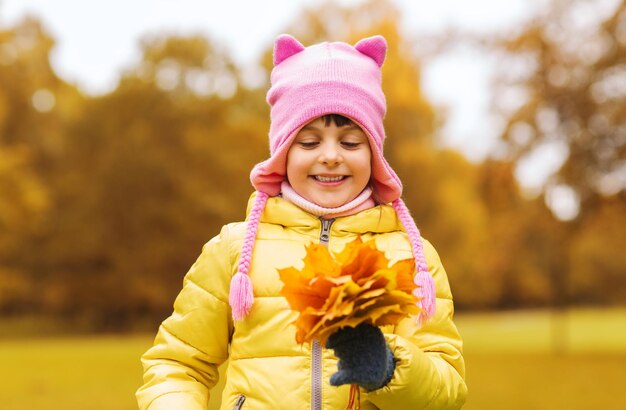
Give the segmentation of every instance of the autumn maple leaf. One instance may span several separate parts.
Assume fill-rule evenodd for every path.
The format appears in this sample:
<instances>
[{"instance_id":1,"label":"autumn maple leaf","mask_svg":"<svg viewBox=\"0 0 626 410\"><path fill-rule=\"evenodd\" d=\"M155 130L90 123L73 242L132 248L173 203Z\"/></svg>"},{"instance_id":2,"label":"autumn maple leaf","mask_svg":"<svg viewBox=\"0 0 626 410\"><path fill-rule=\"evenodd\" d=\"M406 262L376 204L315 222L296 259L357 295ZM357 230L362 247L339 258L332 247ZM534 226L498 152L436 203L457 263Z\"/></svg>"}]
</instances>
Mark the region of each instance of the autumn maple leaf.
<instances>
[{"instance_id":1,"label":"autumn maple leaf","mask_svg":"<svg viewBox=\"0 0 626 410\"><path fill-rule=\"evenodd\" d=\"M409 315L416 315L422 310L417 306L418 298L413 294L417 286L414 282L415 263L413 259L400 260L392 265L382 252L377 249L373 240L364 243L359 237L346 245L343 251L333 257L325 246L315 243L306 246L306 254L303 260L304 266L300 271L292 267L278 270L284 286L280 293L286 298L291 308L300 313L294 323L297 328L296 339L298 343L310 342L318 338L323 346L327 338L335 331L342 327L353 326L366 322L376 326L393 325Z\"/></svg>"}]
</instances>

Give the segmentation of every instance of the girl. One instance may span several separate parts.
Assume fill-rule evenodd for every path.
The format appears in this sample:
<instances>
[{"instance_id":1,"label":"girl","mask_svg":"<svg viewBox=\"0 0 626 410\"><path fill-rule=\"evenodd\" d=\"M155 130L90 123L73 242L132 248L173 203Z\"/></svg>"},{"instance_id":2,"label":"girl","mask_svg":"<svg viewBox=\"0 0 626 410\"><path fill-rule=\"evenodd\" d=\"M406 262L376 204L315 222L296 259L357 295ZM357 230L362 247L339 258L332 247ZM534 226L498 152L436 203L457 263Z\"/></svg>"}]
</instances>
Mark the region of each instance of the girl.
<instances>
[{"instance_id":1,"label":"girl","mask_svg":"<svg viewBox=\"0 0 626 410\"><path fill-rule=\"evenodd\" d=\"M173 314L161 324L154 346L143 355L144 385L136 392L141 409L206 409L211 388L218 380L218 366L229 358L221 409L344 409L348 401L351 383L361 387L361 409L459 409L466 397L462 343L453 321L453 303L446 274L432 245L422 238L401 198L402 184L383 156L385 98L381 88L381 69L388 45L381 35L364 39L354 46L339 42L317 44L306 48L290 35L280 35L274 45L274 65L267 100L271 107L270 158L254 167L250 178L256 190L249 201L247 221L224 226L220 234L208 242L185 278L183 289L175 301ZM369 325L342 328L330 337L326 345L295 343L294 315L280 293L282 286L277 269L301 265L307 243L325 243L335 253L359 236L365 241L375 239L376 246L393 262L414 257L417 269L415 276L421 311L419 318L406 318L397 325L380 328Z\"/></svg>"}]
</instances>

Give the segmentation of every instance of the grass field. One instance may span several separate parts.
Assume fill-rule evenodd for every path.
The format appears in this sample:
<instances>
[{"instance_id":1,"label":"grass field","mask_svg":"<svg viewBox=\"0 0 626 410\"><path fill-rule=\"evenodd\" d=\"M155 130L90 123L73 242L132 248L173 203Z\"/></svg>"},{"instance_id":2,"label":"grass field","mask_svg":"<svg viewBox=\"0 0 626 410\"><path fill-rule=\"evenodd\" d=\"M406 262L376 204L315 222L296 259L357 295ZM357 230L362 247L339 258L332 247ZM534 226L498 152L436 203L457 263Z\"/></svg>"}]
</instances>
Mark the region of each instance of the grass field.
<instances>
[{"instance_id":1,"label":"grass field","mask_svg":"<svg viewBox=\"0 0 626 410\"><path fill-rule=\"evenodd\" d=\"M464 337L467 366L467 381L471 392L465 410L516 409L579 409L598 408L608 410L626 408L626 401L621 393L626 375L626 310L578 311L554 316L546 312L529 312L459 315L457 323ZM135 409L134 391L141 382L140 354L151 345L153 335L27 338L0 339L0 408L7 410L89 409L98 410L115 410ZM6 328L2 328L2 334L6 336Z\"/></svg>"},{"instance_id":2,"label":"grass field","mask_svg":"<svg viewBox=\"0 0 626 410\"><path fill-rule=\"evenodd\" d=\"M607 310L580 310L569 312L524 311L493 314L458 315L457 324L464 339L468 387L470 392L465 410L511 409L572 410L594 408L610 410L626 409L626 399L622 394L626 377L626 310L622 309Z\"/></svg>"}]
</instances>

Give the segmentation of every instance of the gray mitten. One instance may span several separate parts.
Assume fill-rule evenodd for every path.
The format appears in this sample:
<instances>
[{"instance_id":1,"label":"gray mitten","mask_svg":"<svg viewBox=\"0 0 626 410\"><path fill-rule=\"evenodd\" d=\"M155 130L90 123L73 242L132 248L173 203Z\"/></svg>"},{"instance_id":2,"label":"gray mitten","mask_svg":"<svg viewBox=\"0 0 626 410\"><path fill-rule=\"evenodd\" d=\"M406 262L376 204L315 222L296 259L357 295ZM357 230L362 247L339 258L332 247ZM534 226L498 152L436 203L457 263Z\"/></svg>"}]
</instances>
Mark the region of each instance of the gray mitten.
<instances>
[{"instance_id":1,"label":"gray mitten","mask_svg":"<svg viewBox=\"0 0 626 410\"><path fill-rule=\"evenodd\" d=\"M395 360L392 352L385 339L381 330L377 327L363 322L356 327L345 327L338 330L329 337L326 344L326 348L333 349L336 356L339 360L338 365L338 371L331 376L329 384L336 386L347 384L357 384L370 391L383 387L391 380L395 369Z\"/></svg>"}]
</instances>

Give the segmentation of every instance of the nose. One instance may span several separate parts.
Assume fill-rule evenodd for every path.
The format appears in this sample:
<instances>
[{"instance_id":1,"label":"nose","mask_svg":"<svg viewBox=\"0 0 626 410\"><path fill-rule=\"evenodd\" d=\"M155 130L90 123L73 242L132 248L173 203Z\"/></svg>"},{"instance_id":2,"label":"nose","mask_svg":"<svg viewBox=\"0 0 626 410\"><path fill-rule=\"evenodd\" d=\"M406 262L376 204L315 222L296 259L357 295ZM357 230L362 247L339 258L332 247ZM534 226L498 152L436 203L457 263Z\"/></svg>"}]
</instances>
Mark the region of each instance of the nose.
<instances>
[{"instance_id":1,"label":"nose","mask_svg":"<svg viewBox=\"0 0 626 410\"><path fill-rule=\"evenodd\" d=\"M340 151L340 147L336 144L332 143L327 143L322 146L322 150L318 159L320 163L327 165L337 165L344 161Z\"/></svg>"}]
</instances>

